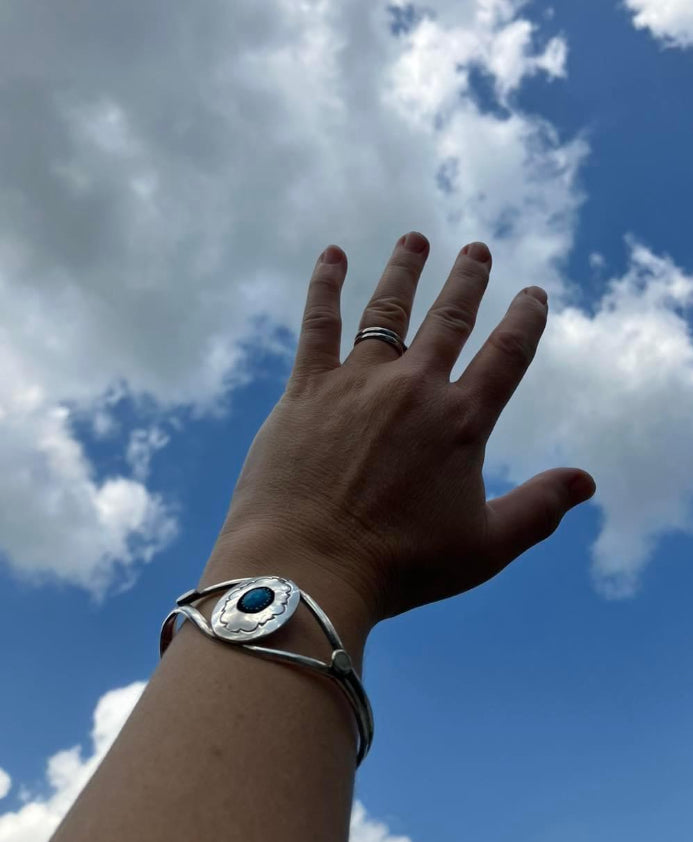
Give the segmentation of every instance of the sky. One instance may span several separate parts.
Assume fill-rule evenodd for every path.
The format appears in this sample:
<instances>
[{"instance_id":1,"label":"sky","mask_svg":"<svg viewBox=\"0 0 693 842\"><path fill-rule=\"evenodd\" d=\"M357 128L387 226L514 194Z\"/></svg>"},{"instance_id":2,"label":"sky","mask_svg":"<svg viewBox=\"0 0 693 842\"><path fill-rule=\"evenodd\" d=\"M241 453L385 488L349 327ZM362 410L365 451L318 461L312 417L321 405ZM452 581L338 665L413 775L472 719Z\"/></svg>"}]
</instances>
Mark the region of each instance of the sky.
<instances>
[{"instance_id":1,"label":"sky","mask_svg":"<svg viewBox=\"0 0 693 842\"><path fill-rule=\"evenodd\" d=\"M567 515L557 531L490 582L467 594L417 609L375 627L366 650L363 679L375 713L375 743L357 775L350 842L607 842L679 842L693 834L693 674L689 596L693 587L693 242L690 219L693 62L693 7L689 0L584 0L580 3L502 0L438 0L424 5L360 0L121 1L117 4L7 0L0 11L0 334L0 633L4 672L0 705L0 842L45 842L104 755L156 666L159 625L177 595L194 586L220 528L247 449L287 383L312 265L328 243L341 244L350 261L342 298L344 360L365 305L396 239L413 228L427 234L432 250L419 285L410 331L413 337L462 244L483 239L494 252L493 274L474 331L451 376L459 376L522 286L541 285L549 294L549 319L537 355L487 443L484 477L490 498L550 467L587 469L597 482L596 496Z\"/></svg>"}]
</instances>

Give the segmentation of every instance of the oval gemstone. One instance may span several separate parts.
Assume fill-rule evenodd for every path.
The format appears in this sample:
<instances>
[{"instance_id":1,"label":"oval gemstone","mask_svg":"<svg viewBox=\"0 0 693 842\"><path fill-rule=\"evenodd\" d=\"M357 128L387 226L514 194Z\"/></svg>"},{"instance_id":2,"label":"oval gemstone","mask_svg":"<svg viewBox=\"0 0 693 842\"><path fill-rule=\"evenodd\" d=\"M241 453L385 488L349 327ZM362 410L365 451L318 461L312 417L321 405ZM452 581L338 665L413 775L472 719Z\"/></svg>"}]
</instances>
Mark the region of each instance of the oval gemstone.
<instances>
[{"instance_id":1,"label":"oval gemstone","mask_svg":"<svg viewBox=\"0 0 693 842\"><path fill-rule=\"evenodd\" d=\"M237 608L245 613L256 613L262 610L268 606L274 601L275 595L274 591L267 587L258 587L250 590L243 595L237 604Z\"/></svg>"}]
</instances>

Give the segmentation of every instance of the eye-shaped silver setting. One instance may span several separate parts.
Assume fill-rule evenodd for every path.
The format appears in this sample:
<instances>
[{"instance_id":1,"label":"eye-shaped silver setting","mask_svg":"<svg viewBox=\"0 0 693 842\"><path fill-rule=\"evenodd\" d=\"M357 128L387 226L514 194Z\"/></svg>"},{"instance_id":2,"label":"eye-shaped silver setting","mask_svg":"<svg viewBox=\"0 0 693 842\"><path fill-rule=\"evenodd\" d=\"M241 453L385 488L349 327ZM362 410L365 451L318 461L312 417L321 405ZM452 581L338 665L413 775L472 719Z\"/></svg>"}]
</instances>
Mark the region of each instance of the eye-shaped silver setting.
<instances>
[{"instance_id":1,"label":"eye-shaped silver setting","mask_svg":"<svg viewBox=\"0 0 693 842\"><path fill-rule=\"evenodd\" d=\"M292 581L278 577L258 577L251 579L247 579L229 589L216 604L211 617L211 625L216 636L235 642L244 642L259 639L276 631L288 621L297 609L300 601L300 590ZM252 612L244 611L239 607L239 603L249 592L267 588L274 593L274 598L271 603L261 610Z\"/></svg>"}]
</instances>

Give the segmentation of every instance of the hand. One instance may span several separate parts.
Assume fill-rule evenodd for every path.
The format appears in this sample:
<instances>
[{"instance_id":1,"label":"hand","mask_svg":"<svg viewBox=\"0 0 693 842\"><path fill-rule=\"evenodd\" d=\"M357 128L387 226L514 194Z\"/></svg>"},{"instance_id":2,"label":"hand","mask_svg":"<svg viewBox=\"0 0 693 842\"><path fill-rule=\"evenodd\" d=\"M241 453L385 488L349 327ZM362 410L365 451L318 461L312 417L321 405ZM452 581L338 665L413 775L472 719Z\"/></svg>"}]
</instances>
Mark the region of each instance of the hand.
<instances>
[{"instance_id":1,"label":"hand","mask_svg":"<svg viewBox=\"0 0 693 842\"><path fill-rule=\"evenodd\" d=\"M488 580L522 553L554 532L567 510L595 493L591 476L577 469L555 468L539 474L510 492L487 503L482 475L485 445L499 416L532 361L547 320L546 294L538 287L523 289L513 300L508 311L459 379L451 383L449 375L470 333L489 278L492 257L483 243L475 243L462 249L443 288L408 349L401 357L397 349L380 340L361 341L340 365L340 291L348 268L345 254L335 246L328 248L316 265L310 284L295 364L285 392L255 438L238 481L222 536L266 527L306 550L306 564L323 566L366 601L374 623L424 604L456 595ZM406 336L416 286L430 248L427 239L414 232L399 240L359 326L384 326Z\"/></svg>"}]
</instances>

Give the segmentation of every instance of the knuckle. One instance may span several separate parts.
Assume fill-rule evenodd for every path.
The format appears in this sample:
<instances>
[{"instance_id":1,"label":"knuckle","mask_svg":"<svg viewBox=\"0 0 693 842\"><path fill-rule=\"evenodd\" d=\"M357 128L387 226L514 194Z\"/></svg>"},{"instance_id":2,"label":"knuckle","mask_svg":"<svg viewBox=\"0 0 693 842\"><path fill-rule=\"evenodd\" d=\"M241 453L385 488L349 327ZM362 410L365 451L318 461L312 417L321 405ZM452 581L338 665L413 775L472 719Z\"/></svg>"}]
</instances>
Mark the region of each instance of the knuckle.
<instances>
[{"instance_id":1,"label":"knuckle","mask_svg":"<svg viewBox=\"0 0 693 842\"><path fill-rule=\"evenodd\" d=\"M388 403L399 412L413 409L419 406L425 398L421 380L418 376L416 371L401 366L393 366L385 384L379 382L376 397L378 402L382 403L383 393L383 385L387 397Z\"/></svg>"},{"instance_id":2,"label":"knuckle","mask_svg":"<svg viewBox=\"0 0 693 842\"><path fill-rule=\"evenodd\" d=\"M452 431L455 443L460 446L478 442L481 438L482 424L479 409L479 401L476 395L471 391L463 388L456 384L451 384L447 396L442 405L446 429Z\"/></svg>"},{"instance_id":3,"label":"knuckle","mask_svg":"<svg viewBox=\"0 0 693 842\"><path fill-rule=\"evenodd\" d=\"M477 406L469 405L462 410L458 410L454 422L450 425L455 432L455 441L458 446L468 446L473 444L477 444L483 439L483 426L481 416L476 407Z\"/></svg>"},{"instance_id":4,"label":"knuckle","mask_svg":"<svg viewBox=\"0 0 693 842\"><path fill-rule=\"evenodd\" d=\"M466 338L470 335L474 327L476 320L476 314L470 309L458 304L447 303L438 305L433 308L431 312L434 319L440 324L452 330L455 334L460 335Z\"/></svg>"},{"instance_id":5,"label":"knuckle","mask_svg":"<svg viewBox=\"0 0 693 842\"><path fill-rule=\"evenodd\" d=\"M562 519L561 513L558 507L547 498L540 504L538 514L542 527L543 534L547 537L553 534L557 529Z\"/></svg>"},{"instance_id":6,"label":"knuckle","mask_svg":"<svg viewBox=\"0 0 693 842\"><path fill-rule=\"evenodd\" d=\"M332 265L328 263L323 269L314 276L310 283L314 290L318 289L333 295L338 294L342 288L341 277L335 271L325 271L332 268Z\"/></svg>"},{"instance_id":7,"label":"knuckle","mask_svg":"<svg viewBox=\"0 0 693 842\"><path fill-rule=\"evenodd\" d=\"M399 298L395 296L382 296L371 302L367 312L370 317L374 316L398 327L406 325L409 317L408 310ZM362 324L362 327L371 326Z\"/></svg>"},{"instance_id":8,"label":"knuckle","mask_svg":"<svg viewBox=\"0 0 693 842\"><path fill-rule=\"evenodd\" d=\"M534 355L534 350L525 334L515 330L505 329L501 329L493 332L490 337L490 341L493 347L499 351L514 363L526 368L531 362Z\"/></svg>"},{"instance_id":9,"label":"knuckle","mask_svg":"<svg viewBox=\"0 0 693 842\"><path fill-rule=\"evenodd\" d=\"M332 308L321 306L314 306L307 311L303 320L303 329L307 332L329 330L333 330L341 327L341 319L338 313Z\"/></svg>"},{"instance_id":10,"label":"knuckle","mask_svg":"<svg viewBox=\"0 0 693 842\"><path fill-rule=\"evenodd\" d=\"M390 396L397 397L407 396L416 392L417 386L417 382L412 372L404 368L398 367L389 374L387 384L387 391Z\"/></svg>"}]
</instances>

